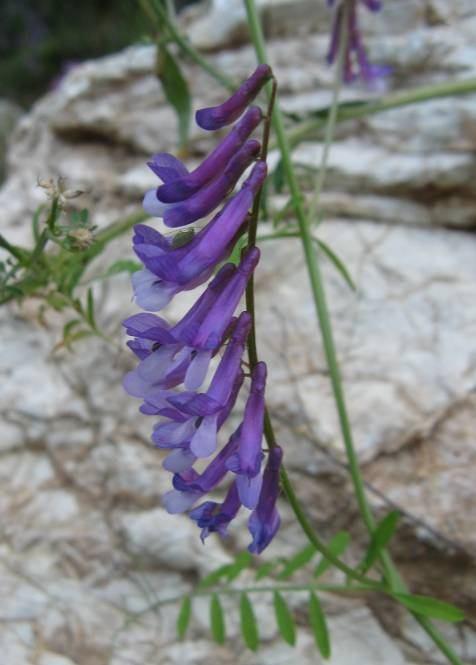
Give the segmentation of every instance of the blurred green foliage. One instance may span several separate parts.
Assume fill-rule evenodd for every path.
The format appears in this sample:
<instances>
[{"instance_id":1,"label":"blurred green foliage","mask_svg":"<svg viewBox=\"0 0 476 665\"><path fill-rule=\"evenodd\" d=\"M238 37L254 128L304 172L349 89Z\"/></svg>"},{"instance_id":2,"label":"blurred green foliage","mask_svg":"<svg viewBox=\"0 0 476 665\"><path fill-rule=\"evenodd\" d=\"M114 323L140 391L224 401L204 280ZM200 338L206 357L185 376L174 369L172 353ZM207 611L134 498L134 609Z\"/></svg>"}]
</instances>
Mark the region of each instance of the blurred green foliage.
<instances>
[{"instance_id":1,"label":"blurred green foliage","mask_svg":"<svg viewBox=\"0 0 476 665\"><path fill-rule=\"evenodd\" d=\"M127 45L138 41L150 32L150 23L135 0L83 0L79 3L68 0L0 0L0 95L14 100L25 106L30 104L49 87L53 85L56 78L77 62L113 52Z\"/></svg>"}]
</instances>

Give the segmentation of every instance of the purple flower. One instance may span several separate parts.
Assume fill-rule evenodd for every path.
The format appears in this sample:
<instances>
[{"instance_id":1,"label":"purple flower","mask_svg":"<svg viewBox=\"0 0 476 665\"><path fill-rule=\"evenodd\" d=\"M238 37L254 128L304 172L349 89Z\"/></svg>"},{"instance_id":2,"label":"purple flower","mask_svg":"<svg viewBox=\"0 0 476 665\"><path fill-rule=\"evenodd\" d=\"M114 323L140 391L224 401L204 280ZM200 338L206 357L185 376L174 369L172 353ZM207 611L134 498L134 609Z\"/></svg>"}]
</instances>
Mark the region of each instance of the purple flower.
<instances>
[{"instance_id":1,"label":"purple flower","mask_svg":"<svg viewBox=\"0 0 476 665\"><path fill-rule=\"evenodd\" d=\"M227 528L229 524L236 516L241 506L237 488L234 481L230 486L224 501L220 504L213 501L208 501L195 508L190 512L190 516L202 530L200 536L203 542L210 532L218 532L222 537L227 535Z\"/></svg>"},{"instance_id":2,"label":"purple flower","mask_svg":"<svg viewBox=\"0 0 476 665\"><path fill-rule=\"evenodd\" d=\"M259 107L254 106L249 108L241 120L193 172L189 173L185 170L184 174L180 177L168 180L157 189L157 198L164 203L171 203L180 201L189 197L194 194L207 183L215 178L226 166L230 160L258 125L262 118L262 114ZM149 165L157 173L154 162ZM156 161L160 156L156 155Z\"/></svg>"},{"instance_id":3,"label":"purple flower","mask_svg":"<svg viewBox=\"0 0 476 665\"><path fill-rule=\"evenodd\" d=\"M141 361L135 370L125 376L124 385L129 394L146 399L152 389L173 387L184 381L188 389L198 388L205 378L210 360L220 343L216 343L216 349L201 351L183 341L179 334L184 331L196 331L225 286L238 270L231 264L225 264L210 283L205 291L189 311L176 326L172 327L165 321L156 315L143 313L132 316L124 321L127 334L133 336L133 349L139 349ZM224 325L221 329L223 337L229 325ZM228 324L232 322L230 317Z\"/></svg>"},{"instance_id":4,"label":"purple flower","mask_svg":"<svg viewBox=\"0 0 476 665\"><path fill-rule=\"evenodd\" d=\"M196 457L207 457L216 449L217 441L217 434L220 424L220 415L224 410L228 410L229 401L234 391L234 387L242 375L241 360L251 323L250 315L244 311L238 319L225 352L214 375L207 392L198 394L191 392L166 395L170 404L193 423L193 429L185 431L184 436L191 451ZM157 443L168 442L170 424L162 424L154 431L153 440Z\"/></svg>"},{"instance_id":5,"label":"purple flower","mask_svg":"<svg viewBox=\"0 0 476 665\"><path fill-rule=\"evenodd\" d=\"M265 362L259 362L253 370L249 396L246 404L244 416L240 431L240 445L236 452L227 460L227 468L237 475L237 486L242 504L250 508L255 508L261 486L261 478L259 474L263 455L261 448L265 405L264 396L267 372Z\"/></svg>"},{"instance_id":6,"label":"purple flower","mask_svg":"<svg viewBox=\"0 0 476 665\"><path fill-rule=\"evenodd\" d=\"M238 439L236 433L230 437L228 442L201 474L191 469L184 473L177 473L174 475L173 482L174 489L167 493L163 498L167 511L171 513L182 512L187 509L207 493L213 490L223 479L228 471L225 463L229 456L236 450L238 443Z\"/></svg>"},{"instance_id":7,"label":"purple flower","mask_svg":"<svg viewBox=\"0 0 476 665\"><path fill-rule=\"evenodd\" d=\"M220 344L224 333L229 325L234 312L244 292L249 279L259 260L260 252L256 247L251 247L243 256L237 268L227 263L220 272L226 269L232 273L224 283L221 289L211 301L207 311L198 317L192 313L193 309L172 329L173 335L183 343L191 347L205 351L215 350Z\"/></svg>"},{"instance_id":8,"label":"purple flower","mask_svg":"<svg viewBox=\"0 0 476 665\"><path fill-rule=\"evenodd\" d=\"M179 159L168 153L156 153L147 164L152 171L165 183L187 176L189 173L187 169Z\"/></svg>"},{"instance_id":9,"label":"purple flower","mask_svg":"<svg viewBox=\"0 0 476 665\"><path fill-rule=\"evenodd\" d=\"M168 412L164 409L161 414L168 417L176 423L169 423L169 431L165 432L164 423L160 423L155 427L153 438L158 439L157 447L164 449L171 449L172 451L164 461L163 465L166 469L175 473L179 473L192 467L197 458L190 449L192 439L200 423L201 418L189 419L185 415L171 408ZM233 408L244 380L244 374L241 370L236 378L230 395L225 405L218 414L217 423L217 433L226 421ZM187 423L187 429L180 429L180 423ZM158 435L158 430L162 430Z\"/></svg>"},{"instance_id":10,"label":"purple flower","mask_svg":"<svg viewBox=\"0 0 476 665\"><path fill-rule=\"evenodd\" d=\"M276 533L280 525L280 518L276 508L276 503L279 493L279 472L282 460L282 449L278 446L270 450L265 470L263 476L263 482L258 502L255 510L251 513L248 524L249 530L253 538L252 542L248 548L249 552L260 554L268 545Z\"/></svg>"},{"instance_id":11,"label":"purple flower","mask_svg":"<svg viewBox=\"0 0 476 665\"><path fill-rule=\"evenodd\" d=\"M195 116L196 122L201 128L208 130L217 130L233 122L241 116L247 106L252 102L263 86L272 76L272 71L268 65L263 64L258 66L254 73L244 82L234 94L223 103L218 106L201 109L197 111Z\"/></svg>"},{"instance_id":12,"label":"purple flower","mask_svg":"<svg viewBox=\"0 0 476 665\"><path fill-rule=\"evenodd\" d=\"M135 233L133 239L134 250L145 266L145 270L133 274L136 301L147 309L161 308L170 301L171 297L180 291L192 289L207 280L215 266L229 256L244 225L256 194L266 178L266 164L262 160L255 164L250 175L238 193L233 196L219 213L190 241L183 246L177 247L156 230L141 224L134 227Z\"/></svg>"},{"instance_id":13,"label":"purple flower","mask_svg":"<svg viewBox=\"0 0 476 665\"><path fill-rule=\"evenodd\" d=\"M214 210L236 184L239 178L250 164L257 158L260 150L260 144L257 140L249 139L230 160L223 171L213 180L193 195L183 201L175 203L163 203L158 198L156 189L148 191L144 197L143 206L145 211L153 217L162 217L166 225L173 228L186 225L204 217Z\"/></svg>"},{"instance_id":14,"label":"purple flower","mask_svg":"<svg viewBox=\"0 0 476 665\"><path fill-rule=\"evenodd\" d=\"M346 50L344 57L344 81L353 82L359 75L368 85L375 86L379 80L390 72L390 68L385 66L371 64L368 60L358 24L358 0L350 0L347 16L348 24L348 38ZM344 13L343 6L339 5L335 12L331 36L331 40L327 56L327 60L331 65L336 59L339 49ZM381 10L381 2L377 0L360 0L365 7L374 12ZM334 5L334 0L328 0L328 6Z\"/></svg>"}]
</instances>

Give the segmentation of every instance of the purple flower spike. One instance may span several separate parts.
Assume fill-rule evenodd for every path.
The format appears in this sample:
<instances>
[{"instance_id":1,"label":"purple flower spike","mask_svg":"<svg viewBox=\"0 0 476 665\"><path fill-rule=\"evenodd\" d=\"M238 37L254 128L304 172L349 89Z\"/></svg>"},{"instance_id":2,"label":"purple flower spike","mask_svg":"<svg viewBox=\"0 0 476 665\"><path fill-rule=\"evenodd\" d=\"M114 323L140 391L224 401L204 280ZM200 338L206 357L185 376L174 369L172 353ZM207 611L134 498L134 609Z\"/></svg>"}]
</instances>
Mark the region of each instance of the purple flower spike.
<instances>
[{"instance_id":1,"label":"purple flower spike","mask_svg":"<svg viewBox=\"0 0 476 665\"><path fill-rule=\"evenodd\" d=\"M265 162L259 161L254 166L250 175L239 192L232 197L221 211L189 242L181 247L175 248L159 232L144 225L136 225L133 241L135 252L145 265L147 274L157 276L145 285L139 295L136 289L136 299L143 301L147 296L147 304L156 304L161 298L155 291L165 292L167 288L176 292L187 289L206 280L214 266L222 261L230 254L245 223L255 195L264 182L267 170ZM145 278L140 278L140 283L146 282Z\"/></svg>"},{"instance_id":2,"label":"purple flower spike","mask_svg":"<svg viewBox=\"0 0 476 665\"><path fill-rule=\"evenodd\" d=\"M264 64L258 66L254 73L247 79L231 97L219 106L211 107L198 110L195 117L197 124L202 128L208 130L216 130L230 124L240 117L248 105L252 102L263 86L272 76L272 70L268 65Z\"/></svg>"},{"instance_id":3,"label":"purple flower spike","mask_svg":"<svg viewBox=\"0 0 476 665\"><path fill-rule=\"evenodd\" d=\"M187 225L207 215L215 209L235 185L241 175L258 155L260 150L260 142L251 138L242 146L229 162L222 173L217 178L186 200L176 203L162 203L157 197L157 190L151 190L145 194L143 204L144 210L152 216L163 218L165 224L172 228Z\"/></svg>"},{"instance_id":4,"label":"purple flower spike","mask_svg":"<svg viewBox=\"0 0 476 665\"><path fill-rule=\"evenodd\" d=\"M198 523L196 524L202 529L201 534L202 543L208 535L213 532L218 532L222 537L227 535L227 528L229 524L236 516L241 506L237 488L235 483L232 483L222 504L212 501L208 501L193 509L190 513L190 518Z\"/></svg>"},{"instance_id":5,"label":"purple flower spike","mask_svg":"<svg viewBox=\"0 0 476 665\"><path fill-rule=\"evenodd\" d=\"M202 541L213 531L225 536L228 526L243 505L253 511L249 526L254 538L249 550L261 552L278 528L279 520L274 505L278 491L276 451L272 452L264 476L261 472L266 365L258 363L252 372L250 391L243 420L224 446L218 447L218 433L232 411L245 378L242 358L251 326L251 315L245 311L236 319L235 313L260 257L259 249L252 246L241 252L239 264L226 263L213 275L218 266L225 261L246 229L255 200L267 177L267 165L260 157L260 142L249 138L262 119L261 109L248 106L272 74L268 65L261 65L222 106L197 111L197 121L208 129L220 128L245 115L192 173L173 155L162 153L155 154L148 165L164 184L146 193L143 206L150 215L163 218L166 225L173 228L187 225L207 216L220 205L221 209L198 233L189 232L170 238L149 226L140 223L134 227L133 248L144 267L132 275L135 301L148 312L160 311L178 293L210 281L188 312L174 325L149 312L129 317L124 323L127 334L133 337L126 343L138 359L137 367L124 377L124 386L129 395L143 399L139 412L161 418L153 426L152 441L157 448L168 451L162 467L173 474L173 488L163 496L163 504L170 514L191 511L190 516L200 526ZM207 500L192 511L193 506L218 486L230 470L236 475L222 504ZM207 387L199 391L209 373L210 360L221 350L221 358ZM195 463L216 452L205 470L194 470ZM248 167L252 167L237 192L232 191ZM355 49L362 67L367 66L364 53ZM379 0L362 0L370 6Z\"/></svg>"},{"instance_id":6,"label":"purple flower spike","mask_svg":"<svg viewBox=\"0 0 476 665\"><path fill-rule=\"evenodd\" d=\"M358 0L351 0L347 16L348 24L348 41L344 58L344 81L351 82L359 76L371 87L380 87L379 82L392 71L389 67L369 64L358 23ZM344 15L341 4L335 11L330 44L327 56L328 63L332 64L336 59L339 48L342 23ZM379 11L382 7L380 0L360 0L365 7L374 12ZM327 3L333 6L333 0Z\"/></svg>"},{"instance_id":7,"label":"purple flower spike","mask_svg":"<svg viewBox=\"0 0 476 665\"><path fill-rule=\"evenodd\" d=\"M279 528L280 524L280 518L276 508L276 503L279 493L279 472L283 455L282 450L279 446L270 450L268 460L263 477L263 482L257 506L250 516L248 524L249 530L253 538L252 542L247 549L253 553L259 554L267 547Z\"/></svg>"},{"instance_id":8,"label":"purple flower spike","mask_svg":"<svg viewBox=\"0 0 476 665\"><path fill-rule=\"evenodd\" d=\"M267 370L265 362L258 362L253 371L250 392L246 405L241 430L239 451L227 461L229 470L241 476L251 479L258 475L261 467L262 453L261 446L263 431L264 413L265 405L264 396Z\"/></svg>"},{"instance_id":9,"label":"purple flower spike","mask_svg":"<svg viewBox=\"0 0 476 665\"><path fill-rule=\"evenodd\" d=\"M239 318L223 356L206 393L187 392L170 395L169 402L182 413L193 416L205 416L214 415L225 406L229 399L238 376L241 371L241 360L251 324L251 318L248 312L243 312Z\"/></svg>"},{"instance_id":10,"label":"purple flower spike","mask_svg":"<svg viewBox=\"0 0 476 665\"><path fill-rule=\"evenodd\" d=\"M254 106L249 108L245 115L240 121L200 165L191 173L167 182L158 188L157 196L160 201L166 203L174 203L188 198L223 171L230 160L258 125L262 118L262 113L259 107Z\"/></svg>"},{"instance_id":11,"label":"purple flower spike","mask_svg":"<svg viewBox=\"0 0 476 665\"><path fill-rule=\"evenodd\" d=\"M183 325L183 320L173 330L173 334L184 343L196 349L211 350L216 349L220 344L225 331L228 327L234 312L244 292L249 279L259 260L260 252L256 247L252 247L244 255L237 269L222 289L202 320L199 326ZM224 268L229 265L225 264Z\"/></svg>"}]
</instances>

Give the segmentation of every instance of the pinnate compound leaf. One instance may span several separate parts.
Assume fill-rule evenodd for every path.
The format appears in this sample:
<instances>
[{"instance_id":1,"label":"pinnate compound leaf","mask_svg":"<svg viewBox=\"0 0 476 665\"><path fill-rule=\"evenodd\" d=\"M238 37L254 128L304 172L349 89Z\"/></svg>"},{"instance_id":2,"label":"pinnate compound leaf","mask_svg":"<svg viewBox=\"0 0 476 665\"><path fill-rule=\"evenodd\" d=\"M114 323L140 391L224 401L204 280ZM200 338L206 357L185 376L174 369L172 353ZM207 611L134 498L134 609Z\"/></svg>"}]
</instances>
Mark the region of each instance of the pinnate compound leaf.
<instances>
[{"instance_id":1,"label":"pinnate compound leaf","mask_svg":"<svg viewBox=\"0 0 476 665\"><path fill-rule=\"evenodd\" d=\"M390 540L395 532L400 515L399 511L392 511L387 514L378 524L373 534L369 547L363 560L359 567L363 574L370 569Z\"/></svg>"},{"instance_id":2,"label":"pinnate compound leaf","mask_svg":"<svg viewBox=\"0 0 476 665\"><path fill-rule=\"evenodd\" d=\"M428 617L449 622L455 622L462 621L465 615L462 610L450 604L427 596L398 593L394 593L393 596L403 605L409 610Z\"/></svg>"},{"instance_id":3,"label":"pinnate compound leaf","mask_svg":"<svg viewBox=\"0 0 476 665\"><path fill-rule=\"evenodd\" d=\"M317 552L313 544L309 544L294 555L285 565L283 569L278 575L278 579L287 579L296 571L310 562Z\"/></svg>"},{"instance_id":4,"label":"pinnate compound leaf","mask_svg":"<svg viewBox=\"0 0 476 665\"><path fill-rule=\"evenodd\" d=\"M218 596L214 593L211 597L210 606L210 616L211 632L214 640L219 644L224 644L226 635L225 630L225 622L223 610Z\"/></svg>"},{"instance_id":5,"label":"pinnate compound leaf","mask_svg":"<svg viewBox=\"0 0 476 665\"><path fill-rule=\"evenodd\" d=\"M341 531L337 533L330 541L328 544L328 548L334 556L338 557L346 550L350 543L350 536L348 532ZM320 577L332 564L326 559L323 557L315 569L314 573L314 577Z\"/></svg>"},{"instance_id":6,"label":"pinnate compound leaf","mask_svg":"<svg viewBox=\"0 0 476 665\"><path fill-rule=\"evenodd\" d=\"M89 288L87 294L87 307L86 312L87 320L90 325L93 329L96 329L94 299L93 293L91 288Z\"/></svg>"},{"instance_id":7,"label":"pinnate compound leaf","mask_svg":"<svg viewBox=\"0 0 476 665\"><path fill-rule=\"evenodd\" d=\"M329 635L325 616L318 599L315 593L311 591L309 601L309 614L310 624L312 628L317 646L323 658L326 659L330 657L331 652Z\"/></svg>"},{"instance_id":8,"label":"pinnate compound leaf","mask_svg":"<svg viewBox=\"0 0 476 665\"><path fill-rule=\"evenodd\" d=\"M256 651L259 645L259 635L258 628L253 608L246 593L242 593L240 599L240 622L243 639L247 647L252 651Z\"/></svg>"},{"instance_id":9,"label":"pinnate compound leaf","mask_svg":"<svg viewBox=\"0 0 476 665\"><path fill-rule=\"evenodd\" d=\"M189 596L185 596L181 604L178 616L176 625L177 633L179 639L183 639L187 630L190 621L191 615L191 600Z\"/></svg>"},{"instance_id":10,"label":"pinnate compound leaf","mask_svg":"<svg viewBox=\"0 0 476 665\"><path fill-rule=\"evenodd\" d=\"M285 641L292 646L295 646L296 636L294 622L292 615L282 595L276 590L273 595L273 599L277 625L282 636Z\"/></svg>"}]
</instances>

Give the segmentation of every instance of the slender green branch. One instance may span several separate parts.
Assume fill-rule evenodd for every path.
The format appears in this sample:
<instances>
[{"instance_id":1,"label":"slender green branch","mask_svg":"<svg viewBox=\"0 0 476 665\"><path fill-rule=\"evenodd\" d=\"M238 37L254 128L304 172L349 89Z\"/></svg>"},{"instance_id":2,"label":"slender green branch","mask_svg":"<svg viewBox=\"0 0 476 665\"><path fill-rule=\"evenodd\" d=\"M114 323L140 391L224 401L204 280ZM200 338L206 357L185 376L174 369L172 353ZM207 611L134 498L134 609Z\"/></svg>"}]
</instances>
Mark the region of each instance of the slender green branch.
<instances>
[{"instance_id":1,"label":"slender green branch","mask_svg":"<svg viewBox=\"0 0 476 665\"><path fill-rule=\"evenodd\" d=\"M136 612L132 613L132 618L137 618L151 611L157 610L161 607L177 603L183 600L186 595L192 598L212 596L215 593L222 595L239 595L243 593L249 594L260 593L273 593L277 591L282 593L291 592L309 592L310 590L320 592L351 596L372 590L366 585L354 585L350 587L342 585L329 585L312 583L310 584L294 584L282 585L284 584L261 586L257 585L253 586L239 587L212 587L202 590L197 590L163 599L159 600Z\"/></svg>"},{"instance_id":2,"label":"slender green branch","mask_svg":"<svg viewBox=\"0 0 476 665\"><path fill-rule=\"evenodd\" d=\"M0 234L0 248L2 248L9 252L13 256L21 263L22 263L28 255L25 251L18 247L11 244L7 240L4 236Z\"/></svg>"},{"instance_id":3,"label":"slender green branch","mask_svg":"<svg viewBox=\"0 0 476 665\"><path fill-rule=\"evenodd\" d=\"M249 334L247 343L249 362L251 369L257 364L258 360L256 336L255 314L254 291L254 275L252 274L248 282L246 290L246 307L251 317L251 329ZM260 154L260 159L266 162L268 149L271 123L272 114L276 98L277 84L273 78L272 85L272 90L269 99L267 114L264 120L263 136ZM256 243L257 228L262 192L261 186L255 197L252 211L248 226L248 240L247 244L248 248L253 247Z\"/></svg>"},{"instance_id":4,"label":"slender green branch","mask_svg":"<svg viewBox=\"0 0 476 665\"><path fill-rule=\"evenodd\" d=\"M235 82L227 76L205 58L190 42L186 37L184 37L178 29L176 23L169 17L166 9L156 0L152 0L152 6L157 15L166 26L169 33L172 39L189 58L197 64L213 78L225 88L232 92L235 88ZM147 4L142 2L142 5Z\"/></svg>"},{"instance_id":5,"label":"slender green branch","mask_svg":"<svg viewBox=\"0 0 476 665\"><path fill-rule=\"evenodd\" d=\"M360 118L405 106L419 103L439 98L451 97L476 93L476 77L471 79L450 81L418 87L414 89L391 93L372 101L345 105L338 107L336 118L337 122ZM300 142L313 136L322 129L326 122L326 116L318 116L304 121L290 128L287 135L289 143L294 146Z\"/></svg>"},{"instance_id":6,"label":"slender green branch","mask_svg":"<svg viewBox=\"0 0 476 665\"><path fill-rule=\"evenodd\" d=\"M302 508L290 482L286 472L283 466L281 477L284 490L297 519L310 541L323 556L350 578L371 586L379 586L377 582L370 580L348 566L334 555L318 537L312 528ZM246 305L251 317L251 328L247 342L249 364L251 369L258 363L255 317L254 290L253 274L248 281L246 292ZM263 133L262 149L260 155L261 159L266 160L270 129L277 91L277 84L273 78ZM255 197L248 227L248 247L254 246L256 241L257 228L260 206L262 187ZM270 447L276 447L276 442L268 410L265 409L264 430L266 441Z\"/></svg>"},{"instance_id":7,"label":"slender green branch","mask_svg":"<svg viewBox=\"0 0 476 665\"><path fill-rule=\"evenodd\" d=\"M313 249L313 240L309 222L303 203L303 199L292 164L290 145L285 131L283 117L277 103L273 112L273 124L281 154L283 169L287 179L297 219L317 315L322 335L324 350L330 374L332 387L355 493L360 513L371 536L375 528L375 520L366 497L364 486L353 442L346 406L325 292L323 286L318 258ZM244 0L252 39L259 62L266 63L267 59L264 37L254 0ZM462 665L461 661L430 622L417 614L412 613L421 625L453 665ZM385 550L381 558L384 570L385 577L392 591L401 591L405 588L388 554ZM306 529L306 535L310 536Z\"/></svg>"}]
</instances>

